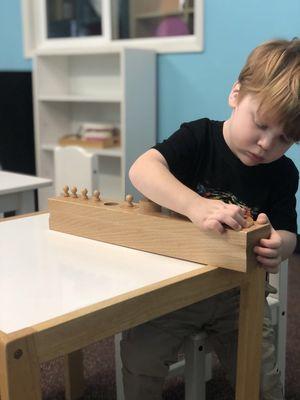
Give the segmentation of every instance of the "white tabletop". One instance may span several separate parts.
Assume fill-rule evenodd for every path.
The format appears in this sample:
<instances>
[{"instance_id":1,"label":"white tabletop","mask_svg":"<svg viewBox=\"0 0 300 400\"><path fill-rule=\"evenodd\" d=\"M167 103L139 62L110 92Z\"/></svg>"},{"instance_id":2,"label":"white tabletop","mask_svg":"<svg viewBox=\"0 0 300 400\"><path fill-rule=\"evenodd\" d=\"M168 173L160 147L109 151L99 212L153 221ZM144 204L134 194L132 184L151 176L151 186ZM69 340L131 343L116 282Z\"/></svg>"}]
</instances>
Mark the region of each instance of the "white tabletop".
<instances>
[{"instance_id":1,"label":"white tabletop","mask_svg":"<svg viewBox=\"0 0 300 400\"><path fill-rule=\"evenodd\" d=\"M0 330L6 333L10 333L104 300L110 299L114 297L203 267L197 264L91 240L49 230L48 225L49 214L35 216L0 222L0 229Z\"/></svg>"},{"instance_id":2,"label":"white tabletop","mask_svg":"<svg viewBox=\"0 0 300 400\"><path fill-rule=\"evenodd\" d=\"M52 185L52 180L50 179L16 173L0 170L0 195L12 193L23 192L21 191L36 189Z\"/></svg>"}]
</instances>

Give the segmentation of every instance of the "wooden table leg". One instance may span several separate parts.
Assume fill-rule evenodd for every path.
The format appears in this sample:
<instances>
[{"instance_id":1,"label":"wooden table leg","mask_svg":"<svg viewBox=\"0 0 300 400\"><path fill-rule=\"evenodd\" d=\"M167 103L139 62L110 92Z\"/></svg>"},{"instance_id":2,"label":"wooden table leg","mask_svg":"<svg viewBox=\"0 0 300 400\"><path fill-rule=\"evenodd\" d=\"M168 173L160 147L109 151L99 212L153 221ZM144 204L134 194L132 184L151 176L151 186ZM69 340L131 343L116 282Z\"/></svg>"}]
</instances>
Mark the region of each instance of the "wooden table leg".
<instances>
[{"instance_id":1,"label":"wooden table leg","mask_svg":"<svg viewBox=\"0 0 300 400\"><path fill-rule=\"evenodd\" d=\"M78 399L83 396L84 392L84 379L83 356L83 350L78 350L64 356L65 364L65 376L66 400L74 400Z\"/></svg>"},{"instance_id":2,"label":"wooden table leg","mask_svg":"<svg viewBox=\"0 0 300 400\"><path fill-rule=\"evenodd\" d=\"M259 400L259 393L261 358L262 332L264 305L265 277L265 271L259 267L253 267L249 273L249 282L241 287L239 327L238 350L236 389L236 400Z\"/></svg>"},{"instance_id":3,"label":"wooden table leg","mask_svg":"<svg viewBox=\"0 0 300 400\"><path fill-rule=\"evenodd\" d=\"M29 335L7 342L1 338L0 343L0 384L1 400L41 400L42 398L40 382L40 366L37 357L33 336Z\"/></svg>"}]
</instances>

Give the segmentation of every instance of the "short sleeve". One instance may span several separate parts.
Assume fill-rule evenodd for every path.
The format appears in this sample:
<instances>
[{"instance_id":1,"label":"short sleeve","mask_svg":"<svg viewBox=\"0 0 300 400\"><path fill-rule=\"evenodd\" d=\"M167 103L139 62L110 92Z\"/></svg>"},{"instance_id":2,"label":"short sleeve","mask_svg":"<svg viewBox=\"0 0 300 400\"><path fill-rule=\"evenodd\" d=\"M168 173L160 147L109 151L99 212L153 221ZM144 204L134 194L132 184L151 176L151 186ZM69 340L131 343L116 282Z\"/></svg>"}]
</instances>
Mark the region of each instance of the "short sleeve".
<instances>
[{"instance_id":1,"label":"short sleeve","mask_svg":"<svg viewBox=\"0 0 300 400\"><path fill-rule=\"evenodd\" d=\"M190 186L195 174L195 170L201 161L201 155L203 152L203 148L205 132L202 128L202 120L182 124L180 128L167 139L160 143L156 144L153 148L159 151L165 159L172 174L183 183Z\"/></svg>"},{"instance_id":2,"label":"short sleeve","mask_svg":"<svg viewBox=\"0 0 300 400\"><path fill-rule=\"evenodd\" d=\"M296 200L296 193L298 188L299 174L297 169L292 161L285 157L285 167L280 170L274 177L274 181L270 206L269 217L273 227L277 230L286 230L297 234L297 223Z\"/></svg>"}]
</instances>

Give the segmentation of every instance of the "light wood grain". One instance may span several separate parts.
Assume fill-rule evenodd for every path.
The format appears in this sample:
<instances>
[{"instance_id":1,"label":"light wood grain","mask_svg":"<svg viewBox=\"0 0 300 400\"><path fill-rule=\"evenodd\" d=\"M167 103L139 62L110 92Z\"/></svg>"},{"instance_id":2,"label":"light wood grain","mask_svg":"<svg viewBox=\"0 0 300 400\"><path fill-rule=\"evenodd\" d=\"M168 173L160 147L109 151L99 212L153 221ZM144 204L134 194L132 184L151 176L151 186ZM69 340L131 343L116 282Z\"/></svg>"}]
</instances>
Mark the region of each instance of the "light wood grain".
<instances>
[{"instance_id":1,"label":"light wood grain","mask_svg":"<svg viewBox=\"0 0 300 400\"><path fill-rule=\"evenodd\" d=\"M76 139L66 138L62 138L57 142L62 146L75 146L93 148L109 148L115 146L120 146L120 143L115 143L114 139L112 138L104 139L100 141L101 140L88 140Z\"/></svg>"},{"instance_id":2,"label":"light wood grain","mask_svg":"<svg viewBox=\"0 0 300 400\"><path fill-rule=\"evenodd\" d=\"M26 329L14 336L13 340L7 335L6 337L1 335L0 340L0 391L2 400L42 400L42 397L40 383L40 368L36 350L33 332L31 329Z\"/></svg>"},{"instance_id":3,"label":"light wood grain","mask_svg":"<svg viewBox=\"0 0 300 400\"><path fill-rule=\"evenodd\" d=\"M75 376L72 360L76 360L75 365L81 364L80 349L90 344L124 330L241 285L240 330L239 337L236 400L258 400L260 360L259 356L262 331L264 273L258 267L253 252L253 246L260 238L269 236L269 226L255 227L239 232L228 231L223 237L224 243L218 241L221 236L201 236L198 230L190 231L194 226L189 221L156 213L140 213L137 204L132 207L107 206L100 202L66 198L49 200L54 212L54 222L59 227L67 225L74 235L74 228L83 237L92 226L94 232L106 235L114 240L119 240L129 235L132 241L139 241L140 237L150 232L147 243L157 243L162 240L161 232L166 233L166 242L168 238L167 232L171 230L173 241L179 234L192 241L194 235L202 238L196 244L205 252L218 254L218 262L225 262L220 257L229 252L237 252L228 259L244 260L245 272L232 271L207 265L177 276L120 295L33 326L27 329L8 334L0 332L0 388L2 400L41 400L41 394L39 378L39 363L61 356L67 355L67 372L69 397L82 389L82 380L78 388L74 384ZM189 243L177 244L182 248ZM83 372L79 370L81 378Z\"/></svg>"},{"instance_id":4,"label":"light wood grain","mask_svg":"<svg viewBox=\"0 0 300 400\"><path fill-rule=\"evenodd\" d=\"M66 355L65 355L64 359L65 381L65 396L66 400L75 400L79 399L83 396L84 392L84 377L83 358L83 354L82 350L79 350Z\"/></svg>"},{"instance_id":5,"label":"light wood grain","mask_svg":"<svg viewBox=\"0 0 300 400\"><path fill-rule=\"evenodd\" d=\"M197 302L240 285L247 279L247 274L207 266L198 270L190 272L174 278L168 279L157 284L150 285L142 289L135 290L125 295L118 296L110 300L101 302L40 324L35 325L32 327L36 333L36 342L39 360L45 361L80 349L90 344L157 317Z\"/></svg>"},{"instance_id":6,"label":"light wood grain","mask_svg":"<svg viewBox=\"0 0 300 400\"><path fill-rule=\"evenodd\" d=\"M238 364L236 382L236 400L250 400L259 398L260 369L261 359L262 334L264 302L265 272L262 268L253 268L249 274L247 283L241 286L240 310L239 331L239 344L238 358L237 362Z\"/></svg>"},{"instance_id":7,"label":"light wood grain","mask_svg":"<svg viewBox=\"0 0 300 400\"><path fill-rule=\"evenodd\" d=\"M138 204L125 208L114 201L103 201L98 203L76 199L60 197L49 199L49 208L50 214L49 223L50 229L79 236L141 250L195 262L246 272L249 263L249 259L253 259L252 250L254 243L261 237L268 237L269 225L256 225L238 232L229 229L222 235L211 232L202 232L188 220L173 215L168 216L158 212L145 211L144 205L140 208Z\"/></svg>"}]
</instances>

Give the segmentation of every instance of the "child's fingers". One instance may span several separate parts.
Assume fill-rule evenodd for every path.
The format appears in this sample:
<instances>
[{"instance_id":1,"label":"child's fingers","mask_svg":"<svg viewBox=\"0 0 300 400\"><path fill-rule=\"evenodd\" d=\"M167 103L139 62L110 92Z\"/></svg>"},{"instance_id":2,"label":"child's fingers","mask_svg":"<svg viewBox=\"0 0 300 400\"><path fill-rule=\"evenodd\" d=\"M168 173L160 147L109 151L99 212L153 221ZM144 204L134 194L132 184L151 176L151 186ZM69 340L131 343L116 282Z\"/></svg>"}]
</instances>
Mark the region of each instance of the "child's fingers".
<instances>
[{"instance_id":1,"label":"child's fingers","mask_svg":"<svg viewBox=\"0 0 300 400\"><path fill-rule=\"evenodd\" d=\"M245 216L245 210L242 208L238 206L234 205L227 205L225 209L225 215L226 215L232 218L242 227L247 227L247 222Z\"/></svg>"},{"instance_id":2,"label":"child's fingers","mask_svg":"<svg viewBox=\"0 0 300 400\"><path fill-rule=\"evenodd\" d=\"M258 255L264 257L270 258L274 258L278 257L278 250L276 249L269 248L265 247L255 246L254 248L254 252Z\"/></svg>"},{"instance_id":3,"label":"child's fingers","mask_svg":"<svg viewBox=\"0 0 300 400\"><path fill-rule=\"evenodd\" d=\"M257 260L260 264L261 267L267 272L273 274L277 274L279 270L279 264L275 264L270 266L263 263L258 260Z\"/></svg>"},{"instance_id":4,"label":"child's fingers","mask_svg":"<svg viewBox=\"0 0 300 400\"><path fill-rule=\"evenodd\" d=\"M265 224L270 222L266 214L262 213L260 213L257 218L256 222L259 224Z\"/></svg>"},{"instance_id":5,"label":"child's fingers","mask_svg":"<svg viewBox=\"0 0 300 400\"><path fill-rule=\"evenodd\" d=\"M275 267L280 264L281 261L281 257L279 256L275 258L268 258L260 256L256 256L258 262L259 261L263 266L270 267Z\"/></svg>"},{"instance_id":6,"label":"child's fingers","mask_svg":"<svg viewBox=\"0 0 300 400\"><path fill-rule=\"evenodd\" d=\"M242 209L236 206L232 207L226 207L219 211L215 213L213 217L211 218L215 219L221 223L234 230L238 231L245 227L247 227L247 222L244 216Z\"/></svg>"},{"instance_id":7,"label":"child's fingers","mask_svg":"<svg viewBox=\"0 0 300 400\"><path fill-rule=\"evenodd\" d=\"M216 219L212 218L205 221L204 225L204 229L214 231L218 233L224 233L225 231L225 227Z\"/></svg>"},{"instance_id":8,"label":"child's fingers","mask_svg":"<svg viewBox=\"0 0 300 400\"><path fill-rule=\"evenodd\" d=\"M240 220L240 221L230 216L225 214L220 218L220 222L224 224L226 224L226 226L234 230L240 231L243 227L242 223L243 225L245 222L245 220L244 219Z\"/></svg>"},{"instance_id":9,"label":"child's fingers","mask_svg":"<svg viewBox=\"0 0 300 400\"><path fill-rule=\"evenodd\" d=\"M265 238L260 240L260 242L259 242L261 246L269 248L276 249L280 248L282 244L282 240L278 234L278 237L275 238L273 237L269 239L265 239Z\"/></svg>"}]
</instances>

